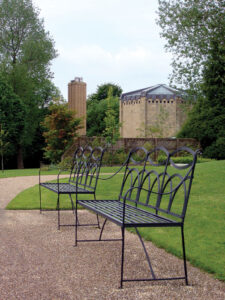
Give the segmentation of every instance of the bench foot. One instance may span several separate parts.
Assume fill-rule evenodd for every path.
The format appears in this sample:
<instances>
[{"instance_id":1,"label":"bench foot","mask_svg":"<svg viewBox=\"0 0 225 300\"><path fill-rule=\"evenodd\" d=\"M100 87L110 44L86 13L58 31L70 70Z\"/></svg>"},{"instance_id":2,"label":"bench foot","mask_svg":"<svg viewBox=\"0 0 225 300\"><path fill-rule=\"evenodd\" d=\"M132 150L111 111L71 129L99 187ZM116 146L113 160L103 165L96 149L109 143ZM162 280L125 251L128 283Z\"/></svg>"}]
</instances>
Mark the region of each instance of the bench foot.
<instances>
[{"instance_id":1,"label":"bench foot","mask_svg":"<svg viewBox=\"0 0 225 300\"><path fill-rule=\"evenodd\" d=\"M181 229L182 242L183 256L184 266L185 278L185 282L187 286L188 284L188 279L187 270L186 257L185 248L184 233L183 226L182 224Z\"/></svg>"},{"instance_id":2,"label":"bench foot","mask_svg":"<svg viewBox=\"0 0 225 300\"><path fill-rule=\"evenodd\" d=\"M184 280L187 278L183 277L170 277L166 278L148 278L132 279L123 279L123 282L132 282L147 281L164 281L179 280Z\"/></svg>"}]
</instances>

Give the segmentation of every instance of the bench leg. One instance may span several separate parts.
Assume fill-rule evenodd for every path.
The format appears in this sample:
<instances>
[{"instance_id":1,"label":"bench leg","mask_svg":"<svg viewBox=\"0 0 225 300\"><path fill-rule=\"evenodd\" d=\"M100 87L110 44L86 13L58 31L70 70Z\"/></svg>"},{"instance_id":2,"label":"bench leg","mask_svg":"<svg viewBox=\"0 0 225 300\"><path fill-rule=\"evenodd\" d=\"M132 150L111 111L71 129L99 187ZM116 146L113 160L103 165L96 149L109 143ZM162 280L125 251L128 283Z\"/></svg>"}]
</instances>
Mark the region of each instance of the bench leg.
<instances>
[{"instance_id":1,"label":"bench leg","mask_svg":"<svg viewBox=\"0 0 225 300\"><path fill-rule=\"evenodd\" d=\"M99 229L101 229L99 220L99 216L100 215L96 214L97 220L97 224Z\"/></svg>"},{"instance_id":2,"label":"bench leg","mask_svg":"<svg viewBox=\"0 0 225 300\"><path fill-rule=\"evenodd\" d=\"M74 213L74 205L73 200L71 194L69 194L70 199L73 213Z\"/></svg>"},{"instance_id":3,"label":"bench leg","mask_svg":"<svg viewBox=\"0 0 225 300\"><path fill-rule=\"evenodd\" d=\"M76 193L76 197L75 212L75 242L74 246L77 246L77 234L78 224L78 220L77 205L78 207L77 200L77 195Z\"/></svg>"},{"instance_id":4,"label":"bench leg","mask_svg":"<svg viewBox=\"0 0 225 300\"><path fill-rule=\"evenodd\" d=\"M99 220L99 216L100 215L96 214L97 220L97 225L99 229L101 229ZM96 196L94 192L94 199L96 202Z\"/></svg>"},{"instance_id":5,"label":"bench leg","mask_svg":"<svg viewBox=\"0 0 225 300\"><path fill-rule=\"evenodd\" d=\"M57 204L58 218L58 230L60 230L60 194L58 194L57 200Z\"/></svg>"},{"instance_id":6,"label":"bench leg","mask_svg":"<svg viewBox=\"0 0 225 300\"><path fill-rule=\"evenodd\" d=\"M101 241L102 235L105 225L107 221L107 217L104 221L104 223L103 223L101 231L99 237L99 241ZM98 214L97 215L98 217Z\"/></svg>"},{"instance_id":7,"label":"bench leg","mask_svg":"<svg viewBox=\"0 0 225 300\"><path fill-rule=\"evenodd\" d=\"M135 229L141 243L146 256L147 261L149 266L149 268L151 272L153 279L156 279L156 277L151 264L150 258L147 251L144 243L139 232L137 228L135 226Z\"/></svg>"},{"instance_id":8,"label":"bench leg","mask_svg":"<svg viewBox=\"0 0 225 300\"><path fill-rule=\"evenodd\" d=\"M123 227L121 227L122 235L122 246L121 261L121 274L120 287L122 290L123 286L123 280L124 264L124 256L125 240L125 228Z\"/></svg>"},{"instance_id":9,"label":"bench leg","mask_svg":"<svg viewBox=\"0 0 225 300\"><path fill-rule=\"evenodd\" d=\"M184 267L185 277L185 282L187 286L188 284L188 279L187 270L186 257L185 248L184 233L183 226L182 224L181 229L182 242L183 254Z\"/></svg>"},{"instance_id":10,"label":"bench leg","mask_svg":"<svg viewBox=\"0 0 225 300\"><path fill-rule=\"evenodd\" d=\"M39 182L39 194L40 208L40 215L42 212L42 205L41 192L41 187Z\"/></svg>"},{"instance_id":11,"label":"bench leg","mask_svg":"<svg viewBox=\"0 0 225 300\"><path fill-rule=\"evenodd\" d=\"M122 245L121 264L121 273L120 288L123 288L123 282L142 281L155 281L174 280L185 280L186 285L188 285L187 267L186 262L185 245L184 241L184 237L183 224L181 227L182 242L183 252L183 256L184 268L185 276L179 277L172 277L156 278L156 277L152 268L149 255L148 256L147 250L142 239L140 234L136 227L134 227L136 230L136 232L141 242L147 259L152 276L152 278L145 278L129 279L123 278L124 268L124 261L125 253L124 255L125 249L125 234L123 226L121 229L122 231Z\"/></svg>"}]
</instances>

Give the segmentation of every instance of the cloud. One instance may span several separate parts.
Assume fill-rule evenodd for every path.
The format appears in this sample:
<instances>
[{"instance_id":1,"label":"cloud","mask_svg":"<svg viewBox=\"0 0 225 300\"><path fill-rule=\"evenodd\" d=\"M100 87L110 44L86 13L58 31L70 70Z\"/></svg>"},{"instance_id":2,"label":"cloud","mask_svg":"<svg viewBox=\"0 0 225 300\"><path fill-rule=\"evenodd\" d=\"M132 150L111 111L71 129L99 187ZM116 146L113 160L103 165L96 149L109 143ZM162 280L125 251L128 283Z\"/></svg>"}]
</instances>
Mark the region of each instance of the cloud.
<instances>
[{"instance_id":1,"label":"cloud","mask_svg":"<svg viewBox=\"0 0 225 300\"><path fill-rule=\"evenodd\" d=\"M105 64L105 62L109 62L113 60L112 54L108 51L107 51L98 45L82 45L84 46L80 46L73 48L69 48L71 49L61 47L59 50L60 54L61 52L61 57L66 61L70 61L71 63L78 64L85 64L94 63L97 61L99 62L101 59Z\"/></svg>"},{"instance_id":2,"label":"cloud","mask_svg":"<svg viewBox=\"0 0 225 300\"><path fill-rule=\"evenodd\" d=\"M33 0L34 4L39 7L43 15L52 16L63 16L64 17L76 14L74 17L79 17L77 13L81 14L80 17L89 17L91 16L96 19L100 17L102 19L106 19L113 20L122 18L126 20L129 19L139 18L143 19L147 12L151 13L153 10L157 10L158 0L138 0L140 1L132 0L84 0L80 1L76 0L63 0L65 1L57 0Z\"/></svg>"},{"instance_id":3,"label":"cloud","mask_svg":"<svg viewBox=\"0 0 225 300\"><path fill-rule=\"evenodd\" d=\"M167 83L168 71L168 67L170 60L170 56L159 52L151 51L151 49L140 46L132 47L134 48L123 47L115 51L110 51L99 46L100 45L85 45L74 48L60 48L59 69L54 71L59 75L60 68L67 66L66 73L61 74L61 80L64 80L64 86L61 88L65 96L67 93L67 83L76 76L82 76L87 83L88 94L95 92L97 85L107 82L112 82L121 85L124 91L127 91L145 87L159 83Z\"/></svg>"},{"instance_id":4,"label":"cloud","mask_svg":"<svg viewBox=\"0 0 225 300\"><path fill-rule=\"evenodd\" d=\"M142 46L138 46L131 48L126 47L122 47L116 51L110 51L98 45L82 45L84 46L76 47L71 49L65 48L60 48L59 50L61 57L65 62L69 62L75 65L89 66L91 69L91 66L105 66L109 67L113 70L121 71L125 68L129 67L130 68L147 68L152 64L156 67L169 62L170 56L162 53L163 52L154 52L150 49Z\"/></svg>"},{"instance_id":5,"label":"cloud","mask_svg":"<svg viewBox=\"0 0 225 300\"><path fill-rule=\"evenodd\" d=\"M159 29L155 23L158 0L122 0L84 0L80 1L76 0L33 0L35 4L39 7L41 11L40 16L44 18L46 30L49 30L56 43L56 48L59 53L58 58L53 62L52 69L55 74L54 82L61 90L65 98L67 97L67 83L76 76L82 76L87 83L88 93L94 93L98 85L107 82L113 82L119 84L126 91L152 85L153 84L166 82L170 69L170 62L171 56L164 51L163 46L163 42L160 38L159 33Z\"/></svg>"}]
</instances>

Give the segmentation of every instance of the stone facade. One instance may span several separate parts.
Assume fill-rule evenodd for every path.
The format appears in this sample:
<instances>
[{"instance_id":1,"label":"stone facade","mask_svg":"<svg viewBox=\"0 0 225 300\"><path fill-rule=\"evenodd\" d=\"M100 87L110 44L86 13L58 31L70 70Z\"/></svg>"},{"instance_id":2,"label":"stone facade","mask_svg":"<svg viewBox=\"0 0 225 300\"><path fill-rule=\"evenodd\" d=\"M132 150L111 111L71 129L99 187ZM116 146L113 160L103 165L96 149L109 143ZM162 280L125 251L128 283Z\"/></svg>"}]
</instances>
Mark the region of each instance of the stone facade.
<instances>
[{"instance_id":1,"label":"stone facade","mask_svg":"<svg viewBox=\"0 0 225 300\"><path fill-rule=\"evenodd\" d=\"M180 92L176 90L161 84L144 89L122 94L120 104L120 121L122 125L120 133L122 138L151 137L172 137L176 135L186 118L186 114L184 113L183 106L184 101Z\"/></svg>"},{"instance_id":2,"label":"stone facade","mask_svg":"<svg viewBox=\"0 0 225 300\"><path fill-rule=\"evenodd\" d=\"M76 77L75 79L71 81L68 85L68 103L69 109L76 111L76 116L80 118L82 118L82 123L83 128L79 129L78 132L79 135L86 135L86 84L80 77Z\"/></svg>"}]
</instances>

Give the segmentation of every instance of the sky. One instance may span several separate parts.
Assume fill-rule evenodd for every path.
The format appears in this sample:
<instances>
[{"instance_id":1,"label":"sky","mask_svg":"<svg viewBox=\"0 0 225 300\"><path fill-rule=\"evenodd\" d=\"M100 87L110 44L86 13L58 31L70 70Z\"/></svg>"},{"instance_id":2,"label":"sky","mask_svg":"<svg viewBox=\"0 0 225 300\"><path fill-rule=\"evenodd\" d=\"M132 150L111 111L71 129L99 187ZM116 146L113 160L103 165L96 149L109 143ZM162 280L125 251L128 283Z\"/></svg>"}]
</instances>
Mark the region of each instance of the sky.
<instances>
[{"instance_id":1,"label":"sky","mask_svg":"<svg viewBox=\"0 0 225 300\"><path fill-rule=\"evenodd\" d=\"M168 84L168 77L171 71L171 54L166 52L164 47L165 41L160 36L160 27L156 24L158 0L44 0L33 0L34 5L40 10L40 17L44 19L45 31L49 31L51 36L55 42L55 47L58 51L58 56L52 63L51 69L54 74L53 82L60 90L64 98L67 99L67 95L68 83L76 77L82 77L83 81L87 83L87 95L96 92L97 86L106 83L112 83L117 84L122 88L123 92L127 92L161 83Z\"/></svg>"}]
</instances>

